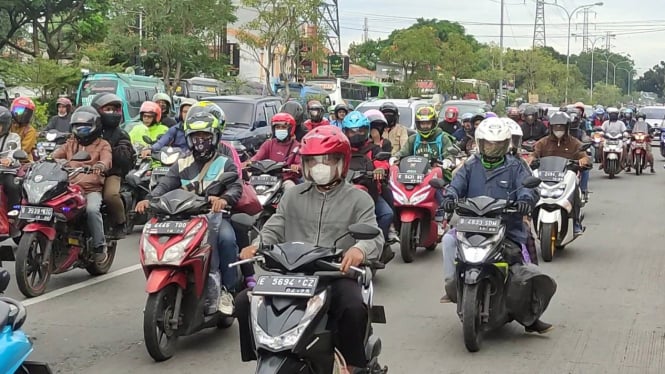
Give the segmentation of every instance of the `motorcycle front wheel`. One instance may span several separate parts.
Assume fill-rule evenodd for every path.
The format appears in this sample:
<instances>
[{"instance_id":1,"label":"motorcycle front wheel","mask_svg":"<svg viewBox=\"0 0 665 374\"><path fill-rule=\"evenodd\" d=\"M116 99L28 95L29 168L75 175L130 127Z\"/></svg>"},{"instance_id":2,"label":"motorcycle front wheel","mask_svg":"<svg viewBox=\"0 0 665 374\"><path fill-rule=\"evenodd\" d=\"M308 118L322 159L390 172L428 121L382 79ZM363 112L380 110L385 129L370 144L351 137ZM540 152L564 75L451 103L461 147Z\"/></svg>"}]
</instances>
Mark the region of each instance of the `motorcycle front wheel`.
<instances>
[{"instance_id":1,"label":"motorcycle front wheel","mask_svg":"<svg viewBox=\"0 0 665 374\"><path fill-rule=\"evenodd\" d=\"M174 355L178 338L177 331L173 329L169 321L173 316L177 294L177 285L171 284L157 292L149 295L145 305L143 326L146 348L151 357L158 362L168 360Z\"/></svg>"},{"instance_id":2,"label":"motorcycle front wheel","mask_svg":"<svg viewBox=\"0 0 665 374\"><path fill-rule=\"evenodd\" d=\"M417 245L417 239L418 221L411 222L404 222L401 224L400 235L400 250L402 258L405 263L410 263L414 261Z\"/></svg>"},{"instance_id":3,"label":"motorcycle front wheel","mask_svg":"<svg viewBox=\"0 0 665 374\"><path fill-rule=\"evenodd\" d=\"M18 288L23 295L29 298L42 295L45 291L51 275L51 271L50 258L46 258L46 250L49 240L40 232L29 232L22 235L17 247L15 257L15 271Z\"/></svg>"},{"instance_id":4,"label":"motorcycle front wheel","mask_svg":"<svg viewBox=\"0 0 665 374\"><path fill-rule=\"evenodd\" d=\"M545 262L551 262L557 247L556 240L557 242L557 225L554 223L543 223L540 232L540 238L541 256Z\"/></svg>"},{"instance_id":5,"label":"motorcycle front wheel","mask_svg":"<svg viewBox=\"0 0 665 374\"><path fill-rule=\"evenodd\" d=\"M464 342L468 352L475 352L479 351L482 339L482 314L486 283L482 281L476 284L465 284L463 289L462 304L462 317Z\"/></svg>"}]
</instances>

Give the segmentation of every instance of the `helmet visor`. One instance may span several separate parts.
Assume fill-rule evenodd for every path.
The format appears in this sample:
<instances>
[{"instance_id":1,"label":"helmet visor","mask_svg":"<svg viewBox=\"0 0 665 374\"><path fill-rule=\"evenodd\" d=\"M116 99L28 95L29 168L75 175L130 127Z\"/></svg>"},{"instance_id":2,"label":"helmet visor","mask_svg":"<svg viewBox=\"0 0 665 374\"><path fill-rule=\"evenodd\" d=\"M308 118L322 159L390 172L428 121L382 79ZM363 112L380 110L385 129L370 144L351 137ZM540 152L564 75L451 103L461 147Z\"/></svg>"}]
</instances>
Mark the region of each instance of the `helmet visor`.
<instances>
[{"instance_id":1,"label":"helmet visor","mask_svg":"<svg viewBox=\"0 0 665 374\"><path fill-rule=\"evenodd\" d=\"M497 158L505 155L508 151L510 144L510 139L499 141L491 141L484 139L479 139L478 144L479 150L482 155L491 158Z\"/></svg>"}]
</instances>

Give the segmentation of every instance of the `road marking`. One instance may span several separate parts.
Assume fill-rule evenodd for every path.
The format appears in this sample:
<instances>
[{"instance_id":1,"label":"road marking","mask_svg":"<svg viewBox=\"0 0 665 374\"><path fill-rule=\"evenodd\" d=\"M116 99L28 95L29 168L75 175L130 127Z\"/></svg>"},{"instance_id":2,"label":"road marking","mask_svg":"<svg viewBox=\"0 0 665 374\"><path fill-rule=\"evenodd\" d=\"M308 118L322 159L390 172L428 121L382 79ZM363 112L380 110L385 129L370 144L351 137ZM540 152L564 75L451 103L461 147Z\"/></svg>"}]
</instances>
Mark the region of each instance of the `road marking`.
<instances>
[{"instance_id":1,"label":"road marking","mask_svg":"<svg viewBox=\"0 0 665 374\"><path fill-rule=\"evenodd\" d=\"M86 280L82 282L58 289L43 295L22 301L23 306L28 306L53 299L58 297L78 290L90 286L130 273L137 270L142 269L141 264L138 264L120 269L110 273Z\"/></svg>"}]
</instances>

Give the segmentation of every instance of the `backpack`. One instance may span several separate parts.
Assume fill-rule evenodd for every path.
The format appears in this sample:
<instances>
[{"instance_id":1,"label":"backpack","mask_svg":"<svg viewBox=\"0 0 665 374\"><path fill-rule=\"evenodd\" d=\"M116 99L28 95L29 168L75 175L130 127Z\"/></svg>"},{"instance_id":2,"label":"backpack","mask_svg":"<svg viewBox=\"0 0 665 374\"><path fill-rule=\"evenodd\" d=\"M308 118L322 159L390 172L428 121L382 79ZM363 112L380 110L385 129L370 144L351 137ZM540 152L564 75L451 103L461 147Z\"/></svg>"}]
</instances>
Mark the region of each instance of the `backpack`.
<instances>
[{"instance_id":1,"label":"backpack","mask_svg":"<svg viewBox=\"0 0 665 374\"><path fill-rule=\"evenodd\" d=\"M372 171L375 169L372 157L374 148L377 145L369 144L355 152L352 152L349 168L349 170L364 171ZM360 183L367 188L369 193L375 201L378 197L378 187L372 178L367 177Z\"/></svg>"},{"instance_id":2,"label":"backpack","mask_svg":"<svg viewBox=\"0 0 665 374\"><path fill-rule=\"evenodd\" d=\"M439 159L443 157L443 138L445 133L441 133L440 135L435 138L434 142L427 142L428 147L431 151L430 145L432 144L436 145L438 153L437 156ZM418 134L417 134L415 139L413 151L413 154L416 155L416 152L419 150L422 143L422 137Z\"/></svg>"}]
</instances>

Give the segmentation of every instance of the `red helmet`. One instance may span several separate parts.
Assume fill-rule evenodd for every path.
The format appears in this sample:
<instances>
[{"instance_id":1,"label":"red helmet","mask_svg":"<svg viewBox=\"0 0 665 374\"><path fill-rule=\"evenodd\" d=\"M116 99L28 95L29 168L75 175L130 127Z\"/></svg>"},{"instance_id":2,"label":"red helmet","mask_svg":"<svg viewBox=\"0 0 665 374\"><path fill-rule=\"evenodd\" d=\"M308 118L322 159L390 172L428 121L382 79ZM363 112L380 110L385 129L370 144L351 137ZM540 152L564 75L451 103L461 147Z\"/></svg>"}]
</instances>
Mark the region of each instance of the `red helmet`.
<instances>
[{"instance_id":1,"label":"red helmet","mask_svg":"<svg viewBox=\"0 0 665 374\"><path fill-rule=\"evenodd\" d=\"M290 114L288 113L277 113L272 117L271 122L271 126L274 126L273 127L278 124L283 124L285 123L289 125L289 133L291 137L295 134L296 122L295 118Z\"/></svg>"},{"instance_id":2,"label":"red helmet","mask_svg":"<svg viewBox=\"0 0 665 374\"><path fill-rule=\"evenodd\" d=\"M63 97L61 98L60 98L56 101L56 105L62 105L68 107L68 110L71 110L72 106L72 102L67 98Z\"/></svg>"},{"instance_id":3,"label":"red helmet","mask_svg":"<svg viewBox=\"0 0 665 374\"><path fill-rule=\"evenodd\" d=\"M446 123L447 122L456 122L458 119L459 111L457 107L452 106L447 108L444 115Z\"/></svg>"},{"instance_id":4,"label":"red helmet","mask_svg":"<svg viewBox=\"0 0 665 374\"><path fill-rule=\"evenodd\" d=\"M302 138L299 152L302 158L303 176L307 179L312 180L309 175L307 162L308 156L315 156L340 155L340 163L339 177L344 178L348 172L351 158L351 147L348 139L340 128L330 125L316 127L309 132Z\"/></svg>"},{"instance_id":5,"label":"red helmet","mask_svg":"<svg viewBox=\"0 0 665 374\"><path fill-rule=\"evenodd\" d=\"M141 105L140 109L140 113L141 117L144 113L151 113L156 116L155 117L155 122L160 122L162 114L162 112L161 107L157 103L150 101L146 101Z\"/></svg>"},{"instance_id":6,"label":"red helmet","mask_svg":"<svg viewBox=\"0 0 665 374\"><path fill-rule=\"evenodd\" d=\"M17 124L22 125L28 124L30 123L36 107L34 103L31 99L27 97L22 96L14 99L11 105L10 112L11 110L12 117Z\"/></svg>"}]
</instances>

